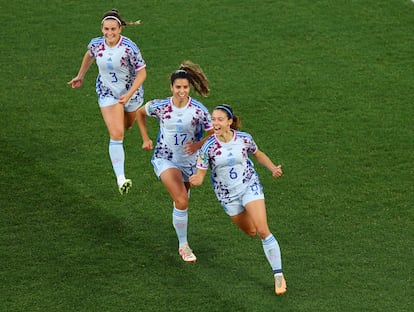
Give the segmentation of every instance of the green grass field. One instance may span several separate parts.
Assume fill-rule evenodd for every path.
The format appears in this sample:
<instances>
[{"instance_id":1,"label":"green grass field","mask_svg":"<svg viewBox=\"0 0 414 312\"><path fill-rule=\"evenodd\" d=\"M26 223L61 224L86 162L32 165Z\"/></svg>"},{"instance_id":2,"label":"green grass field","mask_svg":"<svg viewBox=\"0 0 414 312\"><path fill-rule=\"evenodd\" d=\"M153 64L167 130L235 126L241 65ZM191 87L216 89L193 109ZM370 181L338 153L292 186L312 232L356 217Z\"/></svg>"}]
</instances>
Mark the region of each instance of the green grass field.
<instances>
[{"instance_id":1,"label":"green grass field","mask_svg":"<svg viewBox=\"0 0 414 312\"><path fill-rule=\"evenodd\" d=\"M0 11L3 25L0 116L1 120L0 153L0 311L342 311L413 311L414 125L414 68L413 64L414 3L408 0L292 1L265 0L256 2L242 0L206 1L52 1L2 1ZM273 294L273 277L258 238L250 239L234 226L218 204L208 181L201 187L193 189L190 204L189 240L198 258L197 264L186 264L178 257L176 237L171 222L172 203L163 186L155 177L150 163L151 153L141 150L141 138L137 127L127 133L125 139L127 175L135 181L133 191L125 197L119 196L107 152L108 136L97 105L94 84L97 68L91 68L82 89L74 90L66 84L77 72L89 39L100 35L100 16L111 7L117 7L126 20L142 19L142 25L125 29L123 33L137 42L147 63L146 100L170 96L168 76L185 58L201 64L210 81L211 95L202 101L210 109L220 103L229 103L242 119L242 129L252 134L261 149L284 168L284 176L275 181L264 168L257 167L264 185L270 227L280 243L288 292L279 298ZM149 129L154 140L157 133L156 119L149 119Z\"/></svg>"}]
</instances>

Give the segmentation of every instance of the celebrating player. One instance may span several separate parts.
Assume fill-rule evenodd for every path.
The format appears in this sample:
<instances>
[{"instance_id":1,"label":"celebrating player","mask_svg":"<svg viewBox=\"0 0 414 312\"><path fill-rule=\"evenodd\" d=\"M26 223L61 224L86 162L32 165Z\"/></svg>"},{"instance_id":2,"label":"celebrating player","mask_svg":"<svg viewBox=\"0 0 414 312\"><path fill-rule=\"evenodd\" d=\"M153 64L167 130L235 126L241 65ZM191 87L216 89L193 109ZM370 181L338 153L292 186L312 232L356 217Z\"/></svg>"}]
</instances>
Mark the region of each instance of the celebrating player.
<instances>
[{"instance_id":1,"label":"celebrating player","mask_svg":"<svg viewBox=\"0 0 414 312\"><path fill-rule=\"evenodd\" d=\"M123 145L124 135L124 130L132 128L133 124L136 120L136 112L143 102L144 91L143 84L146 78L146 64L137 45L128 38L121 35L124 26L140 22L128 23L123 20L116 9L103 14L101 22L102 37L92 39L84 56L77 76L67 83L74 88L82 87L84 76L95 59L99 72L96 82L96 89L99 107L110 136L109 147L109 154L116 177L119 190L121 194L127 194L132 185L132 181L126 178L124 173L125 153Z\"/></svg>"},{"instance_id":2,"label":"celebrating player","mask_svg":"<svg viewBox=\"0 0 414 312\"><path fill-rule=\"evenodd\" d=\"M253 164L248 157L248 153L254 155L258 162L271 171L274 178L279 178L282 174L281 166L275 166L266 154L259 150L251 135L237 130L239 126L240 120L233 112L232 108L225 104L217 106L212 113L212 121L214 129L214 135L209 138L200 149L196 167L198 172L189 178L191 185L198 186L202 184L208 168L210 168L213 187L217 197L225 211L236 225L248 235L253 237L257 234L261 238L264 251L267 259L273 270L275 281L275 293L279 295L286 293L286 282L282 273L281 254L277 240L270 231L268 226L263 189L258 175L254 169Z\"/></svg>"},{"instance_id":3,"label":"celebrating player","mask_svg":"<svg viewBox=\"0 0 414 312\"><path fill-rule=\"evenodd\" d=\"M188 214L188 206L190 190L188 179L195 171L196 153L206 139L202 139L203 131L213 134L210 114L203 104L189 96L190 92L190 85L192 85L196 93L203 96L207 96L209 92L207 79L199 66L186 60L180 65L179 69L173 72L170 77L172 96L161 100L150 101L138 110L137 118L143 141L142 149L149 150L153 149L153 143L147 134L146 116L156 117L159 121L160 128L152 160L155 173L165 186L171 197L174 205L172 215L173 224L179 241L179 253L185 262L196 262L196 257L189 246L187 238Z\"/></svg>"}]
</instances>

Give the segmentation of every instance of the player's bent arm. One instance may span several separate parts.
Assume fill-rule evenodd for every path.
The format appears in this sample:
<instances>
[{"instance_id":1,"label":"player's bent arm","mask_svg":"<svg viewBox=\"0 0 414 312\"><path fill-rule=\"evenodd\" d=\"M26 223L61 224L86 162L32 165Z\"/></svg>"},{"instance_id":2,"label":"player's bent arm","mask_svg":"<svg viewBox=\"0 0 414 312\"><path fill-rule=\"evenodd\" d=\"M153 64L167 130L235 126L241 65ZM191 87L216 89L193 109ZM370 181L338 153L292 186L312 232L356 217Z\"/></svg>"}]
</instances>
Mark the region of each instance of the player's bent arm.
<instances>
[{"instance_id":1,"label":"player's bent arm","mask_svg":"<svg viewBox=\"0 0 414 312\"><path fill-rule=\"evenodd\" d=\"M119 99L119 103L122 104L126 104L129 100L134 94L138 89L144 82L147 76L147 73L145 67L144 67L137 72L137 75L131 87L126 94L122 95Z\"/></svg>"},{"instance_id":2,"label":"player's bent arm","mask_svg":"<svg viewBox=\"0 0 414 312\"><path fill-rule=\"evenodd\" d=\"M283 172L282 173L281 165L276 166L270 159L267 155L258 149L253 155L254 155L258 162L272 172L272 176L276 178L281 176Z\"/></svg>"},{"instance_id":3,"label":"player's bent arm","mask_svg":"<svg viewBox=\"0 0 414 312\"><path fill-rule=\"evenodd\" d=\"M202 185L204 179L207 172L207 170L199 169L198 168L196 174L193 175L189 177L189 181L192 186L198 186Z\"/></svg>"},{"instance_id":4,"label":"player's bent arm","mask_svg":"<svg viewBox=\"0 0 414 312\"><path fill-rule=\"evenodd\" d=\"M199 150L207 139L214 133L214 129L212 129L207 131L207 136L204 137L204 138L199 141L195 142L187 142L184 148L185 153L190 155L193 154Z\"/></svg>"},{"instance_id":5,"label":"player's bent arm","mask_svg":"<svg viewBox=\"0 0 414 312\"><path fill-rule=\"evenodd\" d=\"M199 141L197 142L195 142L197 147L197 150L202 147L202 146L209 137L213 134L214 134L214 129L211 129L205 132L207 132L207 135Z\"/></svg>"},{"instance_id":6,"label":"player's bent arm","mask_svg":"<svg viewBox=\"0 0 414 312\"><path fill-rule=\"evenodd\" d=\"M147 117L145 106L145 104L138 109L136 114L137 122L142 138L143 142L142 148L146 150L149 150L153 148L153 144L151 140L148 135L146 123L146 115Z\"/></svg>"}]
</instances>

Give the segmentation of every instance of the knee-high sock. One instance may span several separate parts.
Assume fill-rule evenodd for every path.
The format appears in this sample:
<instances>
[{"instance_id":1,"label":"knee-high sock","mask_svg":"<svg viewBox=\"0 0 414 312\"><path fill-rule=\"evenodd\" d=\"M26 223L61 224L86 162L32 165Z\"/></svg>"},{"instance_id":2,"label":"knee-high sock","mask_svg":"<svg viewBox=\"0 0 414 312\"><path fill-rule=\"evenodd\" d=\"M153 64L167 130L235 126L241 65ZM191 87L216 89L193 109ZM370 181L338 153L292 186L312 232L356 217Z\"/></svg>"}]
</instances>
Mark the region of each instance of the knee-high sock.
<instances>
[{"instance_id":1,"label":"knee-high sock","mask_svg":"<svg viewBox=\"0 0 414 312\"><path fill-rule=\"evenodd\" d=\"M187 237L188 217L188 209L182 210L180 210L174 207L172 215L173 225L175 229L178 238L179 244L180 245L187 243Z\"/></svg>"},{"instance_id":2,"label":"knee-high sock","mask_svg":"<svg viewBox=\"0 0 414 312\"><path fill-rule=\"evenodd\" d=\"M279 245L276 239L273 235L274 234L270 234L269 236L262 240L262 243L265 254L268 261L273 270L274 274L283 272L282 271L281 254Z\"/></svg>"},{"instance_id":3,"label":"knee-high sock","mask_svg":"<svg viewBox=\"0 0 414 312\"><path fill-rule=\"evenodd\" d=\"M123 145L123 141L119 141L113 140L111 139L109 143L109 153L113 168L115 174L118 179L121 178L125 179L124 172L125 153L124 150Z\"/></svg>"}]
</instances>

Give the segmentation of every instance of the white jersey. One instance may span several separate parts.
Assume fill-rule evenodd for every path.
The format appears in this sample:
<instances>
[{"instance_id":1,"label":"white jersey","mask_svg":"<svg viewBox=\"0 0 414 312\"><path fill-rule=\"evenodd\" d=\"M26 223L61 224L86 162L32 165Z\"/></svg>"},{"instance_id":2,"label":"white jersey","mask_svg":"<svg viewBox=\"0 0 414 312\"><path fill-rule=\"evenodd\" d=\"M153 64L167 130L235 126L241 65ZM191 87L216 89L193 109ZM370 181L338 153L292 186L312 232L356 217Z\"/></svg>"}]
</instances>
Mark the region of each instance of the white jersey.
<instances>
[{"instance_id":1,"label":"white jersey","mask_svg":"<svg viewBox=\"0 0 414 312\"><path fill-rule=\"evenodd\" d=\"M103 105L116 104L120 96L126 93L131 87L139 70L147 66L142 57L139 49L136 44L127 37L121 36L118 44L114 47L109 47L105 42L105 38L101 37L95 38L90 41L88 48L90 55L95 58L99 71L96 81L96 89L99 103ZM131 98L130 101L134 101L143 102L143 86L141 86Z\"/></svg>"},{"instance_id":2,"label":"white jersey","mask_svg":"<svg viewBox=\"0 0 414 312\"><path fill-rule=\"evenodd\" d=\"M195 167L196 161L197 153L189 155L184 152L184 145L188 142L196 142L201 140L203 135L203 130L207 131L212 129L211 115L203 104L196 100L190 97L188 102L184 108L177 108L173 103L171 97L161 100L154 100L146 103L145 108L148 116L156 117L159 121L160 129L154 151L154 158L159 158L166 159L181 167Z\"/></svg>"},{"instance_id":3,"label":"white jersey","mask_svg":"<svg viewBox=\"0 0 414 312\"><path fill-rule=\"evenodd\" d=\"M258 148L251 135L247 133L238 131L234 131L234 135L231 141L226 143L219 141L216 135L212 135L203 145L200 149L196 167L203 170L211 169L211 177L214 190L219 201L223 204L228 204L237 198L245 192L247 186L255 189L260 190L261 186L258 175L254 169L254 165L249 158L247 154L254 154Z\"/></svg>"}]
</instances>

